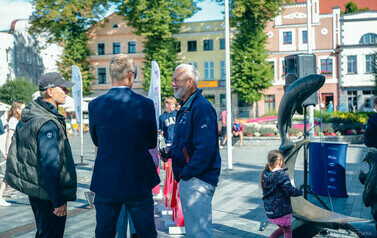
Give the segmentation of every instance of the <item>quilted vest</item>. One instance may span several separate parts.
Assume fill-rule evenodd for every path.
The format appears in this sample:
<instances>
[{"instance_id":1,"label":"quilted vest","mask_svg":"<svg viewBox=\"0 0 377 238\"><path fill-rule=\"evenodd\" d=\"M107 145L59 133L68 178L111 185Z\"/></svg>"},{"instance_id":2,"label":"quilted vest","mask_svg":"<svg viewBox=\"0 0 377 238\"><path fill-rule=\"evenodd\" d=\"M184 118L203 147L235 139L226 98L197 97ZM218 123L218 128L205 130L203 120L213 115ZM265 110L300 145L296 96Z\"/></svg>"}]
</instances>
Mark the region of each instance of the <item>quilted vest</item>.
<instances>
[{"instance_id":1,"label":"quilted vest","mask_svg":"<svg viewBox=\"0 0 377 238\"><path fill-rule=\"evenodd\" d=\"M18 124L16 129L9 149L7 161L6 180L10 186L30 196L45 200L50 200L44 185L44 181L39 157L37 141L39 131L44 124L49 121L53 121L58 128L59 138L58 144L60 157L59 165L60 165L60 191L66 201L72 201L76 200L77 183L77 179L75 167L70 145L66 133L66 125L63 116L54 114L50 112L41 105L41 100L39 97L37 100L30 102L28 106L23 111L21 119Z\"/></svg>"}]
</instances>

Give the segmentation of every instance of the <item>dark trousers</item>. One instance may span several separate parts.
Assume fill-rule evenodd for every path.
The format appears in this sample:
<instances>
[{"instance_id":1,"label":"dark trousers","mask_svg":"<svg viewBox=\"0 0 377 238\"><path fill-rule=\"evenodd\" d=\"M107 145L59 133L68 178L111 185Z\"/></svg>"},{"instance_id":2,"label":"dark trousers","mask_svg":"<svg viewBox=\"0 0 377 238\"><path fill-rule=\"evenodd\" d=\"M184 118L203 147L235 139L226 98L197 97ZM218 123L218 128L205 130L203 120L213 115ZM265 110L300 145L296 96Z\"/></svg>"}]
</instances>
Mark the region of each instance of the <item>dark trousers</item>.
<instances>
[{"instance_id":1,"label":"dark trousers","mask_svg":"<svg viewBox=\"0 0 377 238\"><path fill-rule=\"evenodd\" d=\"M63 237L64 233L65 226L66 220L66 216L63 217L59 217L53 214L54 208L50 200L42 200L38 198L29 196L29 200L34 214L37 230L35 238L58 238Z\"/></svg>"},{"instance_id":2,"label":"dark trousers","mask_svg":"<svg viewBox=\"0 0 377 238\"><path fill-rule=\"evenodd\" d=\"M96 195L94 201L96 212L96 218L97 224L95 232L95 236L98 238L108 238L115 237L116 231L116 226L122 205L124 204L129 212L135 227L138 238L153 238L157 236L154 219L154 203L152 193L149 194L144 196L130 197L103 197Z\"/></svg>"}]
</instances>

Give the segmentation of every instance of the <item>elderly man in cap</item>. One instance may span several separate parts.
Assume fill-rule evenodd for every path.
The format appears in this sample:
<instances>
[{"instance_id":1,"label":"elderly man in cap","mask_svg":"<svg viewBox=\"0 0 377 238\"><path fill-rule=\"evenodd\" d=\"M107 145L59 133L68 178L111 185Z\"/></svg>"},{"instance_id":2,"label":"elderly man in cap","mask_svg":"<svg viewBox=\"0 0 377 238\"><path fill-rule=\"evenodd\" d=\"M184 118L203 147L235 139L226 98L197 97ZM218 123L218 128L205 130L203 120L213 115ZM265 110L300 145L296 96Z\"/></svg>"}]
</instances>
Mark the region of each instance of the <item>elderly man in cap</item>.
<instances>
[{"instance_id":1,"label":"elderly man in cap","mask_svg":"<svg viewBox=\"0 0 377 238\"><path fill-rule=\"evenodd\" d=\"M70 145L66 133L66 127L65 118L58 111L58 105L65 103L67 93L69 92L68 88L73 86L74 84L65 80L59 73L48 73L43 75L39 87L41 96L34 101L31 101L23 111L21 118L16 128L8 154L6 175L8 184L18 190L28 195L29 199L35 218L37 230L36 237L63 237L67 213L67 201L76 201L77 180L75 167Z\"/></svg>"}]
</instances>

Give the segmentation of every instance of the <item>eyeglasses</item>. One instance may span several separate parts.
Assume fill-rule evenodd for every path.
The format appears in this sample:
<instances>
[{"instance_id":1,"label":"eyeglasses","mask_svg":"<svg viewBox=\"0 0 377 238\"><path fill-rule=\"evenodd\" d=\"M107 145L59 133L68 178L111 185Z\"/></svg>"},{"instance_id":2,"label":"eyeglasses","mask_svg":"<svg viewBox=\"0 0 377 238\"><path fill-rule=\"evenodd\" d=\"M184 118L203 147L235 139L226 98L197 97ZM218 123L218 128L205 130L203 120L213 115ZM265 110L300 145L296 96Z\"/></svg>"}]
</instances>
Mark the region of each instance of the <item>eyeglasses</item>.
<instances>
[{"instance_id":1,"label":"eyeglasses","mask_svg":"<svg viewBox=\"0 0 377 238\"><path fill-rule=\"evenodd\" d=\"M134 74L134 75L135 80L137 76L137 72L134 71L130 72Z\"/></svg>"}]
</instances>

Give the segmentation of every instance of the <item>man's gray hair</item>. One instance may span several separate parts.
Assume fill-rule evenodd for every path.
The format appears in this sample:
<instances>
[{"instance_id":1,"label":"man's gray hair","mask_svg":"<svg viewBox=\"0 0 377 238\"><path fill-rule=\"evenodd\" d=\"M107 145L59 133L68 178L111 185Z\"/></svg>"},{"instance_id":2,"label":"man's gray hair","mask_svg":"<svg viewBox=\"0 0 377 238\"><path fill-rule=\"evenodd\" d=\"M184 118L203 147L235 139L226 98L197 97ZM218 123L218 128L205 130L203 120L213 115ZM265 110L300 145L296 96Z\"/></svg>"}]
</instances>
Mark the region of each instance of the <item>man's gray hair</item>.
<instances>
[{"instance_id":1,"label":"man's gray hair","mask_svg":"<svg viewBox=\"0 0 377 238\"><path fill-rule=\"evenodd\" d=\"M43 90L45 91L40 91L40 95L42 99L44 99L46 95L47 90Z\"/></svg>"},{"instance_id":2,"label":"man's gray hair","mask_svg":"<svg viewBox=\"0 0 377 238\"><path fill-rule=\"evenodd\" d=\"M198 70L193 66L189 64L181 64L176 67L175 71L182 68L186 70L186 73L192 74L190 75L193 77L195 85L197 86L198 84L199 79L200 75ZM186 79L187 81L187 78Z\"/></svg>"},{"instance_id":3,"label":"man's gray hair","mask_svg":"<svg viewBox=\"0 0 377 238\"><path fill-rule=\"evenodd\" d=\"M111 80L113 82L117 81L121 81L128 77L128 74L134 70L134 63L133 59L129 56L125 54L119 54L112 58L112 59L110 63L109 68Z\"/></svg>"}]
</instances>

